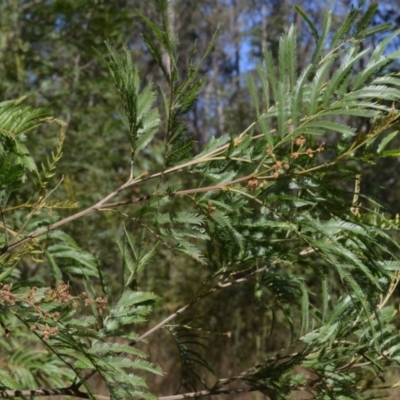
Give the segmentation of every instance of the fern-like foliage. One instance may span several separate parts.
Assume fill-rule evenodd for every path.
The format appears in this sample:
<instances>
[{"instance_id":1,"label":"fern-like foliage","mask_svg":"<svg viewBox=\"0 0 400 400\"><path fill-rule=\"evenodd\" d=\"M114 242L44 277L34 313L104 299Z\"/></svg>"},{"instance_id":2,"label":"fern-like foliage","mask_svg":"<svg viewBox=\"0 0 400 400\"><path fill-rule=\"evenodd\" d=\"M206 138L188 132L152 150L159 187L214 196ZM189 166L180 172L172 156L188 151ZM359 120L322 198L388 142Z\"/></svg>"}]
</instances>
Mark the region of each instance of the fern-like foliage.
<instances>
[{"instance_id":1,"label":"fern-like foliage","mask_svg":"<svg viewBox=\"0 0 400 400\"><path fill-rule=\"evenodd\" d=\"M193 146L193 140L192 136L188 134L182 117L192 108L199 95L202 86L204 82L204 77L199 76L200 69L205 59L213 47L217 36L217 31L212 39L201 59L196 63L194 58L196 54L196 45L192 50L185 77L180 76L178 68L178 40L172 18L172 2L166 1L158 1L158 7L160 22L160 27L139 12L139 14L150 29L157 42L147 34L143 34L144 42L162 71L168 84L168 93L161 89L161 94L163 99L164 109L167 119L167 124L165 134L165 165L170 166L175 164L188 158Z\"/></svg>"},{"instance_id":2,"label":"fern-like foliage","mask_svg":"<svg viewBox=\"0 0 400 400\"><path fill-rule=\"evenodd\" d=\"M181 379L180 386L177 390L177 393L183 389L194 391L198 390L199 384L204 387L207 387L206 383L201 377L198 372L199 368L204 369L214 374L213 368L204 355L204 350L207 350L207 341L194 330L188 328L182 320L181 325L169 327L169 330L174 340L180 355L181 371Z\"/></svg>"},{"instance_id":3,"label":"fern-like foliage","mask_svg":"<svg viewBox=\"0 0 400 400\"><path fill-rule=\"evenodd\" d=\"M41 120L49 117L49 110L41 109L34 109L31 107L23 104L24 98L14 101L5 101L0 104L0 172L1 198L1 206L4 208L13 192L26 180L27 173L36 169L36 165L24 143L26 138L26 134L39 125Z\"/></svg>"},{"instance_id":4,"label":"fern-like foliage","mask_svg":"<svg viewBox=\"0 0 400 400\"><path fill-rule=\"evenodd\" d=\"M120 117L122 121L128 130L130 136L131 158L131 177L133 177L133 166L136 154L152 140L157 131L159 122L158 111L153 105L155 98L155 93L150 82L142 91L139 74L137 69L132 63L131 54L126 47L120 56L112 46L110 42L106 42L106 46L109 52L109 56L102 58L103 62L108 69L117 89L121 96L123 108Z\"/></svg>"},{"instance_id":5,"label":"fern-like foliage","mask_svg":"<svg viewBox=\"0 0 400 400\"><path fill-rule=\"evenodd\" d=\"M99 265L94 256L80 247L72 237L60 229L54 228L60 219L57 210L76 207L71 201L50 200L58 184L52 188L54 172L62 156L66 130L66 124L50 117L48 111L23 105L21 100L0 103L0 126L1 158L0 173L1 197L0 210L2 231L1 236L2 253L0 257L1 356L5 363L2 369L2 390L17 390L22 388L63 387L67 381L72 385L85 386L90 398L94 398L93 391L87 383L87 371L96 371L104 379L114 398L154 398L147 390L146 384L139 371L161 374L161 370L146 360L145 354L129 344L138 336L131 328L135 325L144 322L153 307L158 301L158 297L151 293L134 291L129 288L135 270L130 270L123 285L123 289L117 298L111 298ZM39 170L24 143L25 135L44 123L55 123L60 129L56 149ZM152 118L149 129L147 110L140 109L144 103L139 99L138 123L147 131L158 124ZM30 198L22 204L16 194L21 187L24 191L31 182L33 190ZM138 273L142 271L146 260L140 259L137 269ZM130 266L127 254L123 253L124 265ZM12 251L8 249L19 242L25 242ZM43 229L47 234L36 236Z\"/></svg>"}]
</instances>

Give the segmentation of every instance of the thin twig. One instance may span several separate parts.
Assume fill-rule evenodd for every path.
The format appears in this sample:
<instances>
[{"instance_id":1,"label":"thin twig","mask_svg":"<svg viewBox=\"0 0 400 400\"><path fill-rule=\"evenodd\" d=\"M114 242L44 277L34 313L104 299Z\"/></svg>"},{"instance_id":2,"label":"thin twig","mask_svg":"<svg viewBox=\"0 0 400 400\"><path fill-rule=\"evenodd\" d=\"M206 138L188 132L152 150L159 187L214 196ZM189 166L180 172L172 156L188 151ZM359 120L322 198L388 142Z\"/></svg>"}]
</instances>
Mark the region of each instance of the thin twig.
<instances>
[{"instance_id":1,"label":"thin twig","mask_svg":"<svg viewBox=\"0 0 400 400\"><path fill-rule=\"evenodd\" d=\"M251 388L249 387L247 388L225 389L213 391L211 390L205 390L194 392L180 394L168 396L159 397L158 399L161 400L179 400L183 399L190 398L205 396L211 396L228 394L243 393L256 391L260 390L256 388Z\"/></svg>"},{"instance_id":2,"label":"thin twig","mask_svg":"<svg viewBox=\"0 0 400 400\"><path fill-rule=\"evenodd\" d=\"M53 396L71 396L85 399L89 399L90 397L88 393L77 391L70 387L64 388L43 388L31 390L8 390L0 391L0 398L20 398L38 396L42 397ZM250 388L222 389L224 390L206 390L159 397L159 400L177 400L204 396L219 395L239 393L252 392L260 389ZM110 400L110 396L94 395L99 400Z\"/></svg>"},{"instance_id":3,"label":"thin twig","mask_svg":"<svg viewBox=\"0 0 400 400\"><path fill-rule=\"evenodd\" d=\"M196 303L212 293L216 292L217 290L231 286L235 284L242 283L248 280L249 277L259 273L267 269L268 266L264 266L246 275L246 276L235 279L234 280L222 283L221 282L216 285L198 296L190 302L185 305L163 320L158 324L144 333L135 340L131 341L128 345L133 346L142 341L157 331L162 328L172 320L180 315L190 307ZM85 375L77 384L77 387L79 387L85 382L97 373L97 370L92 370Z\"/></svg>"},{"instance_id":4,"label":"thin twig","mask_svg":"<svg viewBox=\"0 0 400 400\"><path fill-rule=\"evenodd\" d=\"M268 266L265 266L250 273L244 277L241 277L231 281L223 283L219 283L184 306L166 318L158 324L143 334L135 340L130 343L132 346L139 342L143 340L158 330L162 328L172 320L183 313L187 309L210 294L220 289L224 288L240 283L247 281L249 277L259 273L267 269Z\"/></svg>"},{"instance_id":5,"label":"thin twig","mask_svg":"<svg viewBox=\"0 0 400 400\"><path fill-rule=\"evenodd\" d=\"M0 391L0 398L31 397L38 396L42 397L49 396L61 396L59 395L67 396L71 396L88 399L90 398L88 393L82 392L71 387L66 387L64 388L44 388L28 390L6 390ZM109 397L101 396L96 396L98 399L103 398L102 400L110 399Z\"/></svg>"}]
</instances>

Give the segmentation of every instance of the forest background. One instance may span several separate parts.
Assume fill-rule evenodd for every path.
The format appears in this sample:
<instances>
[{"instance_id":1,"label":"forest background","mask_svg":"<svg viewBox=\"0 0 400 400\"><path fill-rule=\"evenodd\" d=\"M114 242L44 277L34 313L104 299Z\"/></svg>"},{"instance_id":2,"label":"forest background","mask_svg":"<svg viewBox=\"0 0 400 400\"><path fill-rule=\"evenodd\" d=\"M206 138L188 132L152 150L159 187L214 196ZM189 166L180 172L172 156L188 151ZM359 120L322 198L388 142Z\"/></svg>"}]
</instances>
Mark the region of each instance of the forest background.
<instances>
[{"instance_id":1,"label":"forest background","mask_svg":"<svg viewBox=\"0 0 400 400\"><path fill-rule=\"evenodd\" d=\"M124 182L131 155L126 145L126 133L115 116L119 97L113 83L101 62L97 51L105 51L104 41L108 38L117 49L128 47L144 81L161 81L160 71L142 40L142 33L149 33L149 27L137 16L136 9L151 20L156 16L155 2L111 0L40 1L9 0L0 2L0 77L4 100L26 96L30 105L49 107L54 115L68 124L63 156L58 165L58 178L63 176L55 197L79 202L79 207L88 207ZM281 35L288 32L291 23L297 23L300 40L297 47L298 59L305 61L299 68L305 67L310 61L313 36L294 6L301 6L317 27L321 26L324 15L329 8L333 10L333 28L340 25L353 6L351 1L228 0L176 0L171 2L175 29L179 37L179 68L185 72L193 42L197 41L198 53L203 55L218 26L220 30L214 47L202 66L202 71L207 77L198 100L186 117L188 129L195 137L194 151L199 151L209 139L233 131L242 131L250 124L254 109L249 100L245 76L255 70L256 62L262 60L262 48L267 47L276 55ZM255 361L264 354L278 350L286 343L285 335L270 335L268 330L270 314L259 308L251 286L244 285L218 294L218 301L203 304L202 313L212 316L208 326L218 327L219 335L212 336L213 345L207 354L223 377L245 368L250 358ZM197 283L203 278L196 268L189 268L187 262L181 262L167 251L160 251L152 261L156 267L146 269L140 278L140 287L164 296L161 315L190 301ZM106 271L112 272L120 261L117 245L110 245L121 228L122 215L100 213L71 223L64 228L84 249L94 254ZM372 167L365 167L360 191L382 202L394 218L399 209L400 183L398 176L399 159L381 160ZM179 356L174 343L165 332L160 332L160 341L165 341L165 346L155 348L143 346L153 363L158 364L173 377ZM36 160L44 162L55 142L53 128L44 126L29 135L27 144ZM400 3L381 0L372 24L391 22L397 27L400 23ZM143 170L151 170L162 164L162 150L155 146L141 154L138 162ZM152 391L173 392L179 382L152 376ZM25 258L21 270L22 277L28 279L35 267L31 259ZM127 230L135 233L135 225L125 222ZM397 49L400 41L396 38L391 45ZM360 123L354 116L353 126ZM372 47L376 38L370 39ZM117 275L114 284L118 286Z\"/></svg>"}]
</instances>

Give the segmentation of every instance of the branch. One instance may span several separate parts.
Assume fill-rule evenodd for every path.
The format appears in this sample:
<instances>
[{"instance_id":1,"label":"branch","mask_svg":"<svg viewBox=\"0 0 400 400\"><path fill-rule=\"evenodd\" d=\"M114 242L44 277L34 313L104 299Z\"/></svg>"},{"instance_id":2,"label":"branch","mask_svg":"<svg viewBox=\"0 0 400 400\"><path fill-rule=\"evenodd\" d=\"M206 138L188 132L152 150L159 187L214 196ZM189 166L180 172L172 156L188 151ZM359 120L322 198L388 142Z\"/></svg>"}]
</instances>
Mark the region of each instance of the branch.
<instances>
[{"instance_id":1,"label":"branch","mask_svg":"<svg viewBox=\"0 0 400 400\"><path fill-rule=\"evenodd\" d=\"M239 183L243 182L248 181L254 176L252 175L247 175L247 176L230 181L223 184L190 189L177 191L170 196L182 196L184 195L201 193L213 191L228 190L229 186ZM142 197L118 202L103 204L95 209L97 210L116 207L126 205L134 204L142 202L150 199L156 195L154 194L150 194ZM269 178L273 178L272 176Z\"/></svg>"},{"instance_id":2,"label":"branch","mask_svg":"<svg viewBox=\"0 0 400 400\"><path fill-rule=\"evenodd\" d=\"M107 208L105 204L123 191L133 186L154 178L161 177L183 169L209 161L209 158L218 155L222 154L230 147L230 142L206 154L180 165L146 176L147 172L132 180L129 180L121 186L109 194L97 203L79 212L37 231L14 243L7 245L0 249L0 256L9 252L14 249L31 240L68 223L87 215L102 208ZM254 122L235 139L235 145L237 145L246 138L246 133L252 129L257 122ZM263 133L252 137L252 141L263 137ZM137 200L139 201L143 201L144 197ZM185 194L192 193L190 190ZM238 180L236 180L231 183L238 182ZM218 190L222 190L221 186ZM240 178L242 181L244 178Z\"/></svg>"},{"instance_id":3,"label":"branch","mask_svg":"<svg viewBox=\"0 0 400 400\"><path fill-rule=\"evenodd\" d=\"M39 230L12 244L4 246L0 251L0 255L7 253L14 249L31 240L44 234L70 222L74 220L78 219L95 211L99 208L105 203L109 200L117 195L128 187L134 183L128 182L111 193L94 205L77 213Z\"/></svg>"},{"instance_id":4,"label":"branch","mask_svg":"<svg viewBox=\"0 0 400 400\"><path fill-rule=\"evenodd\" d=\"M133 180L129 180L121 186L109 194L97 203L79 212L48 226L30 234L23 239L8 245L6 244L0 251L0 256L7 253L16 248L29 241L68 223L101 209L123 205L137 203L148 199L154 195L144 196L130 201L113 203L106 203L110 200L125 190L133 186L149 180L167 175L180 170L212 160L216 156L223 154L232 144L228 143L197 158L177 166L149 175L145 172ZM294 176L302 175L332 166L347 156L352 151L356 150L371 139L371 135L374 136L399 118L396 114L386 122L383 127L379 126L370 134L360 140L356 139L346 151L333 160L302 171L295 171ZM192 189L177 191L174 195L183 195L192 194L210 191L217 191L226 189L231 185L258 177L264 180L269 179L277 179L272 176L260 176L257 170L254 173L223 184ZM246 138L246 133L256 125L257 121L251 124L235 139L234 144L236 146ZM265 134L261 134L251 137L252 141L263 138Z\"/></svg>"},{"instance_id":5,"label":"branch","mask_svg":"<svg viewBox=\"0 0 400 400\"><path fill-rule=\"evenodd\" d=\"M72 396L80 398L89 399L90 397L88 393L77 391L70 387L65 388L45 388L30 390L10 390L0 391L0 398L18 398L38 396L42 397L51 396ZM259 390L255 388L238 388L234 389L212 390L204 390L196 392L192 392L168 396L159 397L159 400L177 400L205 396L230 394L251 392ZM99 400L110 400L109 396L94 395Z\"/></svg>"},{"instance_id":6,"label":"branch","mask_svg":"<svg viewBox=\"0 0 400 400\"><path fill-rule=\"evenodd\" d=\"M254 388L237 388L235 389L230 389L214 390L216 391L210 390L202 390L202 391L186 393L168 396L159 397L158 399L161 400L176 400L205 396L211 396L228 394L243 393L257 391L260 389Z\"/></svg>"},{"instance_id":7,"label":"branch","mask_svg":"<svg viewBox=\"0 0 400 400\"><path fill-rule=\"evenodd\" d=\"M30 397L37 396L42 396L40 397L49 396L61 396L59 395L68 396L72 396L80 398L89 399L90 397L88 393L82 392L70 386L65 388L44 388L29 390L6 390L0 391L0 398ZM105 400L105 396L95 396L100 400Z\"/></svg>"},{"instance_id":8,"label":"branch","mask_svg":"<svg viewBox=\"0 0 400 400\"><path fill-rule=\"evenodd\" d=\"M166 318L158 324L143 334L135 340L130 343L131 347L132 346L148 337L150 335L163 327L169 322L184 312L188 308L210 294L218 290L240 283L247 281L250 277L259 273L267 269L268 266L265 266L250 273L243 277L238 278L231 281L227 281L219 283L184 306Z\"/></svg>"},{"instance_id":9,"label":"branch","mask_svg":"<svg viewBox=\"0 0 400 400\"><path fill-rule=\"evenodd\" d=\"M194 304L201 300L210 294L220 289L224 288L240 283L247 281L249 277L259 273L265 270L269 266L265 266L250 273L243 277L238 278L231 281L227 281L228 278L226 278L225 282L221 282L216 285L207 291L197 297L170 315L155 326L147 331L135 340L129 343L130 346L135 346L138 342L142 341L155 332L162 328L167 324L185 311ZM89 372L80 380L79 385L81 385L97 373L97 370L93 370Z\"/></svg>"},{"instance_id":10,"label":"branch","mask_svg":"<svg viewBox=\"0 0 400 400\"><path fill-rule=\"evenodd\" d=\"M146 180L146 178L136 180L127 182L111 193L94 205L88 208L41 229L28 235L22 239L12 244L6 245L0 250L0 255L5 254L27 242L51 231L61 226L101 209L130 204L138 203L149 199L154 196L154 194L140 197L136 199L123 202L107 203L107 201L113 198L128 188L142 181ZM226 183L214 186L209 186L179 191L173 194L176 196L179 195L185 195L205 192L222 190L226 189L231 185L242 182L247 181L252 178L252 174L244 177L236 179ZM161 173L155 173L147 179L161 175ZM165 173L175 170L176 168L172 168Z\"/></svg>"}]
</instances>

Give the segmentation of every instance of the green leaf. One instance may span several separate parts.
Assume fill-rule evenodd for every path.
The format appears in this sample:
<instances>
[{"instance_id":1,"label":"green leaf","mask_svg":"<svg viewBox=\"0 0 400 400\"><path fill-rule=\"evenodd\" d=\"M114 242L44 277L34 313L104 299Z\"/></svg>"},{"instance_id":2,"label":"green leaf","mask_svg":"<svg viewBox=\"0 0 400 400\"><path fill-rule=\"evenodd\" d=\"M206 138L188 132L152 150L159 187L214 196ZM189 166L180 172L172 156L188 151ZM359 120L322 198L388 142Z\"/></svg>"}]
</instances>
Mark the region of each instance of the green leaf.
<instances>
[{"instance_id":1,"label":"green leaf","mask_svg":"<svg viewBox=\"0 0 400 400\"><path fill-rule=\"evenodd\" d=\"M397 135L399 131L394 131L385 137L380 143L378 147L377 152L378 154L382 153L382 152L385 148Z\"/></svg>"},{"instance_id":2,"label":"green leaf","mask_svg":"<svg viewBox=\"0 0 400 400\"><path fill-rule=\"evenodd\" d=\"M349 33L358 15L358 10L354 9L352 9L347 16L343 23L337 31L332 39L330 46L331 49L333 49L337 46L340 41L344 40Z\"/></svg>"},{"instance_id":3,"label":"green leaf","mask_svg":"<svg viewBox=\"0 0 400 400\"><path fill-rule=\"evenodd\" d=\"M312 34L316 41L318 41L319 37L319 35L317 29L310 19L307 15L305 11L299 6L298 5L294 5L295 9L302 17L307 24L310 29Z\"/></svg>"},{"instance_id":4,"label":"green leaf","mask_svg":"<svg viewBox=\"0 0 400 400\"><path fill-rule=\"evenodd\" d=\"M398 150L392 150L382 151L380 154L381 157L399 157L400 155L400 149L396 149Z\"/></svg>"}]
</instances>

